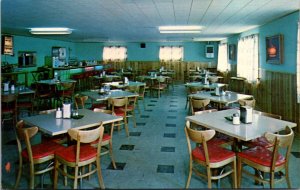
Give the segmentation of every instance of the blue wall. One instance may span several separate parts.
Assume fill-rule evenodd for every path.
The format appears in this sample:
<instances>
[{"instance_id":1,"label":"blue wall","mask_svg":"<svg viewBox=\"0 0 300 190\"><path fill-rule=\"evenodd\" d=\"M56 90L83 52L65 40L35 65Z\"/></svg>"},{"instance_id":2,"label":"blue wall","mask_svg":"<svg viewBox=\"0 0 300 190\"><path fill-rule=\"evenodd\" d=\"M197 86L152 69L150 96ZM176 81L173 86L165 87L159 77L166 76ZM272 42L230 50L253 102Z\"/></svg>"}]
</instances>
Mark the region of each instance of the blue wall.
<instances>
[{"instance_id":1,"label":"blue wall","mask_svg":"<svg viewBox=\"0 0 300 190\"><path fill-rule=\"evenodd\" d=\"M299 12L295 12L286 16L264 25L256 28L231 37L226 40L229 44L237 44L238 38L246 36L253 34L259 34L259 61L262 69L279 72L296 73L297 53L296 55L297 49L297 32L299 16ZM281 65L271 64L266 63L266 37L276 35L278 34L282 34L284 39L283 48L283 62ZM234 64L238 63L235 61L229 61L229 63Z\"/></svg>"},{"instance_id":2,"label":"blue wall","mask_svg":"<svg viewBox=\"0 0 300 190\"><path fill-rule=\"evenodd\" d=\"M17 64L18 62L18 51L35 51L37 54L36 61L37 67L45 65L44 64L45 60L45 56L51 56L52 52L52 47L55 46L63 47L67 48L67 52L69 49L74 49L74 43L62 41L45 39L39 38L20 36L14 36L13 40L14 44L14 56L5 55L1 55L1 61L6 61L10 64ZM29 69L33 70L37 70L34 68L29 68ZM71 52L71 57L72 55L75 52Z\"/></svg>"}]
</instances>

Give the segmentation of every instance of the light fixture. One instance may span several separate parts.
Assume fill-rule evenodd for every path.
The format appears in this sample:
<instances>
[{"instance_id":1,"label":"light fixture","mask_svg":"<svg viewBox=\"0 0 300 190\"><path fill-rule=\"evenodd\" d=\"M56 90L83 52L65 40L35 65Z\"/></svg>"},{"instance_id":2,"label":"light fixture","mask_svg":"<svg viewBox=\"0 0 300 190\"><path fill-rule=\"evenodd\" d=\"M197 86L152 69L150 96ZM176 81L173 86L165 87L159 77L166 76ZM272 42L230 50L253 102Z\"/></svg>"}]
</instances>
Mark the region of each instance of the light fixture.
<instances>
[{"instance_id":1,"label":"light fixture","mask_svg":"<svg viewBox=\"0 0 300 190\"><path fill-rule=\"evenodd\" d=\"M187 26L181 25L183 26L159 26L159 29L160 33L182 33L180 34L185 33L200 33L202 28L201 26L193 25L185 25Z\"/></svg>"},{"instance_id":2,"label":"light fixture","mask_svg":"<svg viewBox=\"0 0 300 190\"><path fill-rule=\"evenodd\" d=\"M72 32L72 30L68 28L57 28L51 27L53 28L30 28L30 32L31 34L42 35L54 35L67 34L71 34Z\"/></svg>"}]
</instances>

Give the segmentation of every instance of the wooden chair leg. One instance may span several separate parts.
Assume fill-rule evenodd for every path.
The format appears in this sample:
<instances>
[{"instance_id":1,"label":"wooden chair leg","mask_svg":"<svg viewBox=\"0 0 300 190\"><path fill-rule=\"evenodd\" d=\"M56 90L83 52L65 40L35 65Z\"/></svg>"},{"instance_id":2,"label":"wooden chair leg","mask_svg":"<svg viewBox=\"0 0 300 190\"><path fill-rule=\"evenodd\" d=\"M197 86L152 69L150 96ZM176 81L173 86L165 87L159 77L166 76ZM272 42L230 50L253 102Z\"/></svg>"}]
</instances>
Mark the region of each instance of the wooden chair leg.
<instances>
[{"instance_id":1,"label":"wooden chair leg","mask_svg":"<svg viewBox=\"0 0 300 190\"><path fill-rule=\"evenodd\" d=\"M237 170L236 163L236 159L235 159L232 164L233 171L232 175L233 183L233 187L236 188L237 188Z\"/></svg>"},{"instance_id":2,"label":"wooden chair leg","mask_svg":"<svg viewBox=\"0 0 300 190\"><path fill-rule=\"evenodd\" d=\"M137 127L136 124L136 119L135 114L133 109L132 114L132 118L135 129Z\"/></svg>"},{"instance_id":3,"label":"wooden chair leg","mask_svg":"<svg viewBox=\"0 0 300 190\"><path fill-rule=\"evenodd\" d=\"M66 175L65 177L64 175L64 184L66 187L68 183L67 179L68 180ZM67 173L67 166L65 164L63 167L65 173Z\"/></svg>"},{"instance_id":4,"label":"wooden chair leg","mask_svg":"<svg viewBox=\"0 0 300 190\"><path fill-rule=\"evenodd\" d=\"M57 160L56 159L54 166L54 189L57 189L58 175L58 170L59 164Z\"/></svg>"},{"instance_id":5,"label":"wooden chair leg","mask_svg":"<svg viewBox=\"0 0 300 190\"><path fill-rule=\"evenodd\" d=\"M208 184L208 188L212 188L211 175L211 170L208 166L207 168L207 176Z\"/></svg>"},{"instance_id":6,"label":"wooden chair leg","mask_svg":"<svg viewBox=\"0 0 300 190\"><path fill-rule=\"evenodd\" d=\"M34 189L34 176L35 178L34 171L34 164L30 164L30 184L29 182L30 186L30 189Z\"/></svg>"},{"instance_id":7,"label":"wooden chair leg","mask_svg":"<svg viewBox=\"0 0 300 190\"><path fill-rule=\"evenodd\" d=\"M241 185L242 173L242 165L241 160L239 157L237 160L237 178L238 178L237 182L237 186L239 189Z\"/></svg>"},{"instance_id":8,"label":"wooden chair leg","mask_svg":"<svg viewBox=\"0 0 300 190\"><path fill-rule=\"evenodd\" d=\"M75 168L74 182L74 184L73 188L76 189L77 189L78 183L78 175L79 169L77 165Z\"/></svg>"},{"instance_id":9,"label":"wooden chair leg","mask_svg":"<svg viewBox=\"0 0 300 190\"><path fill-rule=\"evenodd\" d=\"M22 158L19 158L19 167L16 181L14 189L17 189L19 185L20 180L22 172L23 164L22 166L23 161L22 163Z\"/></svg>"},{"instance_id":10,"label":"wooden chair leg","mask_svg":"<svg viewBox=\"0 0 300 190\"><path fill-rule=\"evenodd\" d=\"M112 149L113 145L112 147L112 141L109 141L109 153L111 158L112 164L115 170L116 169L117 169L114 158Z\"/></svg>"},{"instance_id":11,"label":"wooden chair leg","mask_svg":"<svg viewBox=\"0 0 300 190\"><path fill-rule=\"evenodd\" d=\"M125 116L124 121L124 125L126 132L128 138L129 136L129 131L128 126L127 119Z\"/></svg>"},{"instance_id":12,"label":"wooden chair leg","mask_svg":"<svg viewBox=\"0 0 300 190\"><path fill-rule=\"evenodd\" d=\"M291 187L291 182L289 176L289 170L287 165L285 168L285 175L287 183L289 190Z\"/></svg>"},{"instance_id":13,"label":"wooden chair leg","mask_svg":"<svg viewBox=\"0 0 300 190\"><path fill-rule=\"evenodd\" d=\"M272 188L273 190L274 186L274 171L270 173L270 188Z\"/></svg>"},{"instance_id":14,"label":"wooden chair leg","mask_svg":"<svg viewBox=\"0 0 300 190\"><path fill-rule=\"evenodd\" d=\"M188 188L190 184L191 177L192 173L192 164L193 164L191 159L190 158L189 167L189 171L188 178L186 183L186 187L184 188Z\"/></svg>"},{"instance_id":15,"label":"wooden chair leg","mask_svg":"<svg viewBox=\"0 0 300 190\"><path fill-rule=\"evenodd\" d=\"M97 167L98 179L101 189L105 189L104 183L102 175L101 166L100 162L100 158L97 158L96 163L97 166L95 167Z\"/></svg>"}]
</instances>

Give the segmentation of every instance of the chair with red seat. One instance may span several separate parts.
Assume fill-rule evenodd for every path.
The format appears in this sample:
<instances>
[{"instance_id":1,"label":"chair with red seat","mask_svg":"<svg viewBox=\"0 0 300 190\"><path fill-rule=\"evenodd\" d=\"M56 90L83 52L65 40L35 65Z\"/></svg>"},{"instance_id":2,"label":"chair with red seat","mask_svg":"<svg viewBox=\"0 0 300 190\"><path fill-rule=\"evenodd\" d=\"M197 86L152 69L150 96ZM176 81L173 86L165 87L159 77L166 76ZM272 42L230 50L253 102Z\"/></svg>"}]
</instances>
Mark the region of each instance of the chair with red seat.
<instances>
[{"instance_id":1,"label":"chair with red seat","mask_svg":"<svg viewBox=\"0 0 300 190\"><path fill-rule=\"evenodd\" d=\"M23 161L29 163L30 171L30 179L29 188L34 190L35 175L41 175L47 172L52 170L54 168L51 163L53 163L54 159L54 154L56 150L63 148L63 146L54 142L50 141L35 145L31 145L30 139L39 132L37 127L24 128L24 123L22 120L17 123L16 128L16 138L18 147L19 159L19 168L16 181L15 188L18 188L21 177L23 166ZM46 164L44 163L48 163L46 168L38 170L40 168L37 166L42 166ZM22 144L23 140L25 142L26 148L22 149Z\"/></svg>"},{"instance_id":2,"label":"chair with red seat","mask_svg":"<svg viewBox=\"0 0 300 190\"><path fill-rule=\"evenodd\" d=\"M190 128L190 123L188 120L186 123L185 132L188 146L189 156L190 157L189 162L189 173L188 178L186 184L186 188L188 188L190 183L192 172L193 171L198 175L207 179L208 181L208 188L212 187L211 180L218 180L228 175L232 174L233 185L236 189L237 184L236 175L236 158L235 153L231 151L218 146L211 145L208 143L210 139L212 139L215 134L214 130L197 131ZM219 175L213 175L212 172L213 169L223 168L231 165L230 169ZM201 172L197 167L199 165L206 168L206 173ZM196 148L192 149L191 141L196 143Z\"/></svg>"},{"instance_id":3,"label":"chair with red seat","mask_svg":"<svg viewBox=\"0 0 300 190\"><path fill-rule=\"evenodd\" d=\"M260 182L265 183L269 183L270 188L274 188L274 182L280 182L286 178L288 188L291 188L291 183L289 177L289 158L293 140L294 136L293 130L286 126L286 134L282 135L270 133L269 132L265 134L265 138L274 145L272 150L264 147L258 146L242 151L237 154L238 162L238 187L242 186L241 185L242 173L246 174L247 176L251 177ZM254 169L264 173L270 173L270 179L263 178L263 176L259 177L247 170L241 166L246 165ZM283 174L282 170L285 170L285 174L280 178L276 180L275 177L275 173Z\"/></svg>"},{"instance_id":4,"label":"chair with red seat","mask_svg":"<svg viewBox=\"0 0 300 190\"><path fill-rule=\"evenodd\" d=\"M115 170L117 168L114 160L113 151L112 140L114 128L114 123L111 123L110 129L108 133L104 133L103 136L102 142L101 146L104 148L105 146L106 151L101 151L101 155L105 155L105 154L109 153L111 158L112 164ZM107 114L114 115L114 113L110 110L105 110L96 108L92 111L97 112L105 113ZM97 146L98 141L95 141L91 143L92 146L96 148Z\"/></svg>"},{"instance_id":5,"label":"chair with red seat","mask_svg":"<svg viewBox=\"0 0 300 190\"><path fill-rule=\"evenodd\" d=\"M54 179L54 189L57 189L58 173L60 173L64 176L69 178L74 179L74 184L73 188L77 190L78 183L78 179L82 180L85 177L87 177L97 172L98 176L98 179L101 189L105 188L102 176L100 160L101 152L101 145L103 137L104 128L101 123L99 127L95 129L88 130L70 129L68 131L69 136L76 141L76 145L72 145L59 150L55 152L55 163L54 168L55 166ZM83 167L88 166L95 163L96 167L92 170L90 170L86 173L83 172ZM97 148L90 146L90 143L95 141L98 140ZM73 169L68 170L68 167ZM65 185L67 185L66 180L65 181Z\"/></svg>"},{"instance_id":6,"label":"chair with red seat","mask_svg":"<svg viewBox=\"0 0 300 190\"><path fill-rule=\"evenodd\" d=\"M122 97L124 98L110 98L108 101L112 108L112 112L117 116L119 116L123 117L123 121L119 121L115 126L117 126L119 130L123 124L126 131L126 135L129 136L128 123L127 116L128 104L128 98L126 97Z\"/></svg>"},{"instance_id":7,"label":"chair with red seat","mask_svg":"<svg viewBox=\"0 0 300 190\"><path fill-rule=\"evenodd\" d=\"M269 148L273 146L273 144L268 141L264 136L260 137L259 137L250 141L244 142L243 143L244 146L249 147L261 146L267 148ZM270 117L281 120L281 116L279 115L263 112L254 110L253 112L262 116Z\"/></svg>"},{"instance_id":8,"label":"chair with red seat","mask_svg":"<svg viewBox=\"0 0 300 190\"><path fill-rule=\"evenodd\" d=\"M17 120L17 102L18 94L2 94L1 97L1 112L2 126L4 122L4 121L8 120L12 120L14 126L16 124Z\"/></svg>"}]
</instances>

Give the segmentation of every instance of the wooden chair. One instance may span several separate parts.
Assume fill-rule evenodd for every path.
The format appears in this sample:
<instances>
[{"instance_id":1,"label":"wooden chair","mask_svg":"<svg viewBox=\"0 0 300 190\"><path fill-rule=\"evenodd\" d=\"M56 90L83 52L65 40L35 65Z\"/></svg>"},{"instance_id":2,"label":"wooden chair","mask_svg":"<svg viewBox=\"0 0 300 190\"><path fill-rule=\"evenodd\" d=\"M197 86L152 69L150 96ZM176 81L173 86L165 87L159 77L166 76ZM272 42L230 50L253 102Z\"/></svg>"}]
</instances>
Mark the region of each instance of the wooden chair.
<instances>
[{"instance_id":1,"label":"wooden chair","mask_svg":"<svg viewBox=\"0 0 300 190\"><path fill-rule=\"evenodd\" d=\"M124 125L126 132L127 136L129 136L128 124L127 117L127 111L125 110L128 110L128 98L126 97L122 97L124 98L113 98L109 99L109 103L110 103L112 107L112 111L116 116L120 116L123 117L123 121L119 121L115 126L117 126L119 130L122 125Z\"/></svg>"},{"instance_id":2,"label":"wooden chair","mask_svg":"<svg viewBox=\"0 0 300 190\"><path fill-rule=\"evenodd\" d=\"M247 176L251 177L260 182L269 184L270 188L274 188L274 182L280 182L286 178L288 188L291 188L291 183L289 177L289 158L293 140L294 134L292 130L288 127L286 127L286 134L284 135L275 134L267 132L265 135L266 139L275 146L271 150L267 148L259 146L248 149L237 154L238 162L238 187L242 186L241 185L242 173L246 174ZM249 170L245 170L242 166L243 164L251 167L255 169L264 173L270 173L270 179L265 179L261 176L259 177L254 174L250 173ZM279 174L279 175L283 174L282 170L285 170L285 174L281 176L277 181L275 178L275 173Z\"/></svg>"},{"instance_id":3,"label":"wooden chair","mask_svg":"<svg viewBox=\"0 0 300 190\"><path fill-rule=\"evenodd\" d=\"M113 154L113 144L112 146L113 139L114 123L111 123L110 129L108 133L105 133L103 134L103 138L101 144L102 148L105 148L105 151L101 151L101 155L104 155L109 153L112 163L112 164L115 170L117 168L115 162ZM96 108L92 111L97 112L98 112L114 115L114 113L110 110L105 110ZM94 147L97 148L98 141L95 141L90 144Z\"/></svg>"},{"instance_id":4,"label":"wooden chair","mask_svg":"<svg viewBox=\"0 0 300 190\"><path fill-rule=\"evenodd\" d=\"M186 188L188 188L190 183L191 176L193 171L198 175L207 179L208 181L208 188L212 188L212 180L218 180L228 175L232 174L233 184L234 189L237 187L236 172L236 158L235 153L231 151L218 146L211 145L208 143L210 139L212 139L215 134L215 130L198 131L190 128L190 123L188 120L186 123L185 132L188 146L189 156L190 157L189 162L189 173L188 178L186 184ZM227 171L218 175L213 175L212 169L222 168L231 165L231 168ZM199 165L206 168L206 173L202 173L201 171L197 169L197 165ZM199 145L192 149L191 141Z\"/></svg>"},{"instance_id":5,"label":"wooden chair","mask_svg":"<svg viewBox=\"0 0 300 190\"><path fill-rule=\"evenodd\" d=\"M190 110L190 99L189 95L198 93L198 91L202 91L202 88L200 87L189 86L185 89L187 90L186 93L187 91L187 96L185 108L186 110L189 104L189 109L187 110Z\"/></svg>"},{"instance_id":6,"label":"wooden chair","mask_svg":"<svg viewBox=\"0 0 300 190\"><path fill-rule=\"evenodd\" d=\"M249 106L253 108L254 110L256 102L256 101L253 97L249 99L243 99L238 101L239 105L242 106Z\"/></svg>"},{"instance_id":7,"label":"wooden chair","mask_svg":"<svg viewBox=\"0 0 300 190\"><path fill-rule=\"evenodd\" d=\"M37 103L37 109L40 110L47 109L51 109L52 107L52 100L55 96L55 94L56 90L55 85L44 84L40 83L36 83L35 98L35 99ZM43 105L44 103L46 107L43 107Z\"/></svg>"},{"instance_id":8,"label":"wooden chair","mask_svg":"<svg viewBox=\"0 0 300 190\"><path fill-rule=\"evenodd\" d=\"M191 111L192 115L195 115L195 112L199 111L206 110L210 102L210 99L200 99L190 98Z\"/></svg>"},{"instance_id":9,"label":"wooden chair","mask_svg":"<svg viewBox=\"0 0 300 190\"><path fill-rule=\"evenodd\" d=\"M1 97L1 112L2 126L4 123L4 121L11 120L12 120L14 126L16 124L17 120L17 102L18 94L8 94L6 95L2 94Z\"/></svg>"},{"instance_id":10,"label":"wooden chair","mask_svg":"<svg viewBox=\"0 0 300 190\"><path fill-rule=\"evenodd\" d=\"M154 82L152 87L151 88L152 92L153 90L156 91L157 91L158 97L159 99L161 95L161 91L162 93L167 87L166 78L161 76L159 77L158 77L152 82Z\"/></svg>"},{"instance_id":11,"label":"wooden chair","mask_svg":"<svg viewBox=\"0 0 300 190\"><path fill-rule=\"evenodd\" d=\"M88 96L82 96L79 94L77 94L74 96L75 104L76 109L83 108L85 108L85 103L88 99Z\"/></svg>"},{"instance_id":12,"label":"wooden chair","mask_svg":"<svg viewBox=\"0 0 300 190\"><path fill-rule=\"evenodd\" d=\"M269 148L273 146L273 144L268 141L264 136L257 138L250 141L243 142L243 145L247 147L251 147L260 146L267 148ZM279 115L268 113L266 112L262 112L260 111L255 110L252 112L263 116L270 117L277 119L280 119L281 121L281 116Z\"/></svg>"},{"instance_id":13,"label":"wooden chair","mask_svg":"<svg viewBox=\"0 0 300 190\"><path fill-rule=\"evenodd\" d=\"M104 128L101 122L100 127L91 130L87 130L69 129L68 132L69 136L76 141L77 141L76 145L69 146L59 150L55 152L55 160L54 185L54 189L57 189L58 175L59 171L63 176L74 179L74 184L73 188L77 189L78 184L78 180L91 175L97 171L98 179L101 189L105 188L102 176L100 161L101 151L101 146L103 135ZM94 163L96 164L96 168L85 173L83 171L84 166L88 166ZM97 149L91 146L90 147L90 143L97 140L98 140ZM68 170L67 166L73 169L74 170ZM65 178L65 186L67 182Z\"/></svg>"},{"instance_id":14,"label":"wooden chair","mask_svg":"<svg viewBox=\"0 0 300 190\"><path fill-rule=\"evenodd\" d=\"M34 111L34 98L35 94L34 93L32 94L19 94L17 101L17 108L19 115L22 112L27 112L30 117L31 113L32 115Z\"/></svg>"},{"instance_id":15,"label":"wooden chair","mask_svg":"<svg viewBox=\"0 0 300 190\"><path fill-rule=\"evenodd\" d=\"M39 132L37 127L24 128L24 124L23 119L17 123L16 128L16 137L18 149L19 157L19 166L15 188L18 188L22 173L23 165L23 161L29 163L30 177L29 188L34 190L35 175L41 175L47 172L52 170L54 168L52 164L54 160L54 152L64 147L62 145L55 143L51 141L44 142L40 144L35 145L31 145L30 139ZM23 144L27 145L23 150L22 145ZM46 168L40 169L43 165Z\"/></svg>"},{"instance_id":16,"label":"wooden chair","mask_svg":"<svg viewBox=\"0 0 300 190\"><path fill-rule=\"evenodd\" d=\"M73 99L74 92L75 88L76 82L63 82L59 84L61 89L56 92L58 93L56 93L58 97L57 96L57 100L61 103L65 100L67 99L68 100L72 101Z\"/></svg>"},{"instance_id":17,"label":"wooden chair","mask_svg":"<svg viewBox=\"0 0 300 190\"><path fill-rule=\"evenodd\" d=\"M139 100L142 100L143 102L144 110L146 110L145 97L145 93L146 87L147 86L143 85L141 86L140 86L138 94L139 94L137 101L137 103L139 114L141 113L140 110L139 104Z\"/></svg>"}]
</instances>

